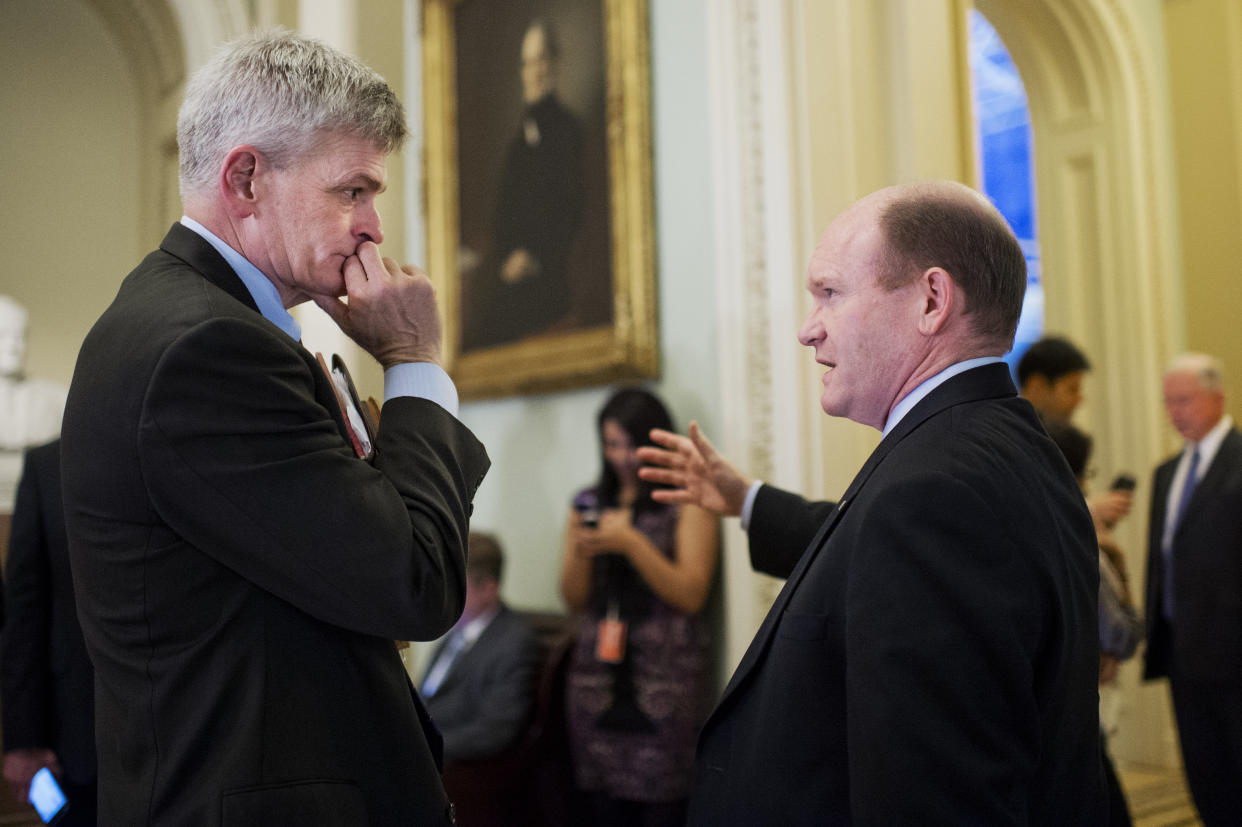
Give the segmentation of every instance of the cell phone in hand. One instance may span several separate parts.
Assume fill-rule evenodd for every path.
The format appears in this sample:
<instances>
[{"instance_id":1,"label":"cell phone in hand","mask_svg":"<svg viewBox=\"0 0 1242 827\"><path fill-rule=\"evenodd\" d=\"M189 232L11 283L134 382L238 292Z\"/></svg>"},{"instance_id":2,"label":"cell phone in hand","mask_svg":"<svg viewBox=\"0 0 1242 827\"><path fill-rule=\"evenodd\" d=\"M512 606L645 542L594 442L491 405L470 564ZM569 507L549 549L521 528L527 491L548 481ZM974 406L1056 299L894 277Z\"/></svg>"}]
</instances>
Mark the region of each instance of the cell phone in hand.
<instances>
[{"instance_id":1,"label":"cell phone in hand","mask_svg":"<svg viewBox=\"0 0 1242 827\"><path fill-rule=\"evenodd\" d=\"M598 509L592 508L577 510L581 518L581 524L585 527L594 529L598 528L599 520L599 513Z\"/></svg>"},{"instance_id":2,"label":"cell phone in hand","mask_svg":"<svg viewBox=\"0 0 1242 827\"><path fill-rule=\"evenodd\" d=\"M34 774L29 788L28 799L44 823L50 823L68 808L68 801L52 773L47 767L43 767Z\"/></svg>"},{"instance_id":3,"label":"cell phone in hand","mask_svg":"<svg viewBox=\"0 0 1242 827\"><path fill-rule=\"evenodd\" d=\"M587 491L580 494L574 499L573 507L580 517L582 525L589 528L598 528L599 517L602 510L597 497L593 492Z\"/></svg>"},{"instance_id":4,"label":"cell phone in hand","mask_svg":"<svg viewBox=\"0 0 1242 827\"><path fill-rule=\"evenodd\" d=\"M1136 479L1132 474L1126 473L1120 473L1113 481L1110 486L1110 491L1133 491L1136 486Z\"/></svg>"}]
</instances>

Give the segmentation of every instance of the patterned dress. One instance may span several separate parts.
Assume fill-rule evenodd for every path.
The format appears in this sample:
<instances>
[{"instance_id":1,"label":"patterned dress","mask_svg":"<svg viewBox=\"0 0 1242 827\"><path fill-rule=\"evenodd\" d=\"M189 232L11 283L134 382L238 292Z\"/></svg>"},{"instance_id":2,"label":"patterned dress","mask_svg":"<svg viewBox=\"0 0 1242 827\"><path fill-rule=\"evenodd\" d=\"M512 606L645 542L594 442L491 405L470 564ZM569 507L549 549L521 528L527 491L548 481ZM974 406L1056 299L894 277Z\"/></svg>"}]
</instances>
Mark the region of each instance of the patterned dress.
<instances>
[{"instance_id":1,"label":"patterned dress","mask_svg":"<svg viewBox=\"0 0 1242 827\"><path fill-rule=\"evenodd\" d=\"M620 555L603 555L593 561L591 592L587 609L579 619L578 638L568 677L567 700L569 730L577 783L582 790L605 793L614 798L643 802L671 802L687 797L697 735L706 715L707 638L699 618L679 611L655 596ZM674 506L659 506L638 516L634 526L671 560L679 511ZM628 626L624 660L620 665L596 660L598 626L612 602Z\"/></svg>"}]
</instances>

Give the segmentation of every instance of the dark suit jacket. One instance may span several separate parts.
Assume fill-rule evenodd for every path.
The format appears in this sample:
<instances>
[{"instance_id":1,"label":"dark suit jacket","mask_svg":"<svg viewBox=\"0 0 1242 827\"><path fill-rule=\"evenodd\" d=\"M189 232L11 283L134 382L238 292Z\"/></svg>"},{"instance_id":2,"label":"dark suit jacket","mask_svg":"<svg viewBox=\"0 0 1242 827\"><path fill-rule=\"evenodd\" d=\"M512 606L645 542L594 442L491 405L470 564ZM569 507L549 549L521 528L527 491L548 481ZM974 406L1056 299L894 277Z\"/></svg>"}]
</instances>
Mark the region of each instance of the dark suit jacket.
<instances>
[{"instance_id":1,"label":"dark suit jacket","mask_svg":"<svg viewBox=\"0 0 1242 827\"><path fill-rule=\"evenodd\" d=\"M471 499L489 464L483 448L462 424L430 400L399 398L384 404L373 466L353 456L328 379L307 351L262 317L239 279L209 244L185 227L174 225L161 245L126 278L115 300L88 334L75 367L62 433L65 507L79 612L95 671L102 824L444 824L448 806L419 704L392 641L436 638L456 621L464 602L464 558Z\"/></svg>"},{"instance_id":2,"label":"dark suit jacket","mask_svg":"<svg viewBox=\"0 0 1242 827\"><path fill-rule=\"evenodd\" d=\"M521 616L503 606L471 647L457 657L432 697L425 700L428 709L443 735L445 763L496 755L514 742L531 714L538 644L533 631ZM443 641L437 648L428 666L434 663L444 647Z\"/></svg>"},{"instance_id":3,"label":"dark suit jacket","mask_svg":"<svg viewBox=\"0 0 1242 827\"><path fill-rule=\"evenodd\" d=\"M1144 678L1149 679L1172 675L1191 681L1242 683L1242 433L1231 428L1191 498L1173 536L1176 646L1162 611L1164 564L1161 546L1165 525L1168 495L1179 457L1172 457L1157 468L1153 479L1148 554L1146 618L1148 631Z\"/></svg>"},{"instance_id":4,"label":"dark suit jacket","mask_svg":"<svg viewBox=\"0 0 1242 827\"><path fill-rule=\"evenodd\" d=\"M96 775L93 671L77 616L62 506L59 441L27 450L17 493L7 563L8 617L0 648L0 709L3 713L3 749L47 748L55 752L67 779L78 785L93 785Z\"/></svg>"},{"instance_id":5,"label":"dark suit jacket","mask_svg":"<svg viewBox=\"0 0 1242 827\"><path fill-rule=\"evenodd\" d=\"M1042 430L1030 404L1017 398L1005 365L988 365L952 377L921 401L879 445L808 545L806 533L826 510L764 487L755 503L749 535L770 571L794 558L775 549L806 548L701 734L691 796L691 824L988 824L1102 824L1103 792L1098 741L1096 596L1099 571L1094 533L1084 500L1061 455Z\"/></svg>"}]
</instances>

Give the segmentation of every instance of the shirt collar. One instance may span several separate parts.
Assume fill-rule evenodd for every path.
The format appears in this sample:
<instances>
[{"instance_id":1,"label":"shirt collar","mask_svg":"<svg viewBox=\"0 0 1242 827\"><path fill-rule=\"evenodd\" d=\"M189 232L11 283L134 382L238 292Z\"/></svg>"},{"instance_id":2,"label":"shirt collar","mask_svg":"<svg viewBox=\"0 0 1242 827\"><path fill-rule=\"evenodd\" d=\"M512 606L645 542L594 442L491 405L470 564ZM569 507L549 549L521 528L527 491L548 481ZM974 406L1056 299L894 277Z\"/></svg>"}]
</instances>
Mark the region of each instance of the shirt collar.
<instances>
[{"instance_id":1,"label":"shirt collar","mask_svg":"<svg viewBox=\"0 0 1242 827\"><path fill-rule=\"evenodd\" d=\"M1226 413L1221 419L1200 441L1196 442L1187 441L1182 452L1188 456L1197 448L1199 453L1199 460L1197 477L1201 478L1207 467L1216 454L1225 437L1233 425L1232 417Z\"/></svg>"},{"instance_id":2,"label":"shirt collar","mask_svg":"<svg viewBox=\"0 0 1242 827\"><path fill-rule=\"evenodd\" d=\"M241 280L256 303L261 315L296 341L301 341L301 328L284 306L272 281L248 260L204 226L192 218L182 215L180 223L198 234L222 256Z\"/></svg>"},{"instance_id":3,"label":"shirt collar","mask_svg":"<svg viewBox=\"0 0 1242 827\"><path fill-rule=\"evenodd\" d=\"M908 412L938 386L954 376L976 367L1003 361L999 356L976 357L949 366L933 376L925 380L896 404L890 413L883 429L882 436L887 436Z\"/></svg>"},{"instance_id":4,"label":"shirt collar","mask_svg":"<svg viewBox=\"0 0 1242 827\"><path fill-rule=\"evenodd\" d=\"M481 613L464 625L461 630L461 634L464 640L467 644L471 645L480 637L492 620L496 617L500 610L500 606L498 605Z\"/></svg>"}]
</instances>

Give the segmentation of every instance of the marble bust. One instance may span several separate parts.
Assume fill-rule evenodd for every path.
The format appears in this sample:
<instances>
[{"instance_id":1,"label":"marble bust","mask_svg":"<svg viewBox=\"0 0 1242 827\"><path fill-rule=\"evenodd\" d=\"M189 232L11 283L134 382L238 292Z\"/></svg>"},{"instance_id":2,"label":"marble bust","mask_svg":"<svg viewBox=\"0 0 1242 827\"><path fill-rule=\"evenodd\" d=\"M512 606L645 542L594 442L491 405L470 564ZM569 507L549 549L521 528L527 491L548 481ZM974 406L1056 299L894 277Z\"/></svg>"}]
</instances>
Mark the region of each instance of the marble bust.
<instances>
[{"instance_id":1,"label":"marble bust","mask_svg":"<svg viewBox=\"0 0 1242 827\"><path fill-rule=\"evenodd\" d=\"M0 513L11 514L18 479L21 472L22 455L25 448L48 442L59 435L67 391L64 385L52 381L28 378L25 374L26 340L28 315L25 308L8 296L0 296Z\"/></svg>"}]
</instances>

